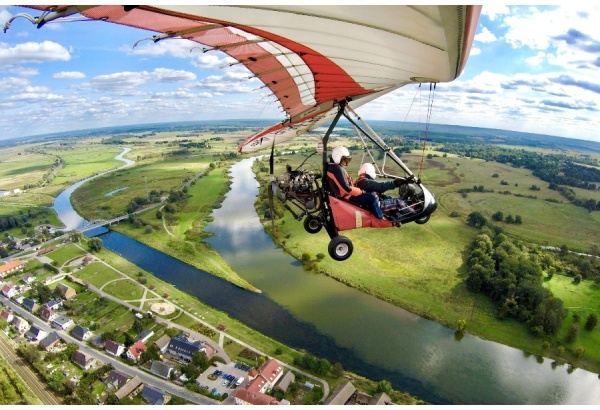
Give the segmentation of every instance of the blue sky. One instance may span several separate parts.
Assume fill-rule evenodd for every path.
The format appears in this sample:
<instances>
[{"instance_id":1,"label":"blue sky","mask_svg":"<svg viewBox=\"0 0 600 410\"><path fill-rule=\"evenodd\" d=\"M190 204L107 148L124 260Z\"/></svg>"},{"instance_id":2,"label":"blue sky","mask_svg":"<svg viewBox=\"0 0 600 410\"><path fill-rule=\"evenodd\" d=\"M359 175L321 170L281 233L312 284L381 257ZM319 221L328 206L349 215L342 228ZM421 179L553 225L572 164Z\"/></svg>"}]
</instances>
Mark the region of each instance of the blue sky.
<instances>
[{"instance_id":1,"label":"blue sky","mask_svg":"<svg viewBox=\"0 0 600 410\"><path fill-rule=\"evenodd\" d=\"M258 79L247 80L249 73L240 66L229 67L225 54L193 52L200 45L182 40L144 41L132 48L137 41L153 33L102 22L49 23L39 30L24 18L14 20L7 33L0 32L0 139L94 127L189 120L249 118L283 120L284 115L275 101L267 97ZM456 81L437 85L431 122L436 123L503 129L600 141L600 4L572 2L568 5L544 6L521 6L484 4L472 51L465 70ZM408 86L373 101L357 110L365 120L425 121L426 110L413 106L417 88ZM0 5L0 25L16 14L25 12L37 17L38 11L20 7Z\"/></svg>"}]
</instances>

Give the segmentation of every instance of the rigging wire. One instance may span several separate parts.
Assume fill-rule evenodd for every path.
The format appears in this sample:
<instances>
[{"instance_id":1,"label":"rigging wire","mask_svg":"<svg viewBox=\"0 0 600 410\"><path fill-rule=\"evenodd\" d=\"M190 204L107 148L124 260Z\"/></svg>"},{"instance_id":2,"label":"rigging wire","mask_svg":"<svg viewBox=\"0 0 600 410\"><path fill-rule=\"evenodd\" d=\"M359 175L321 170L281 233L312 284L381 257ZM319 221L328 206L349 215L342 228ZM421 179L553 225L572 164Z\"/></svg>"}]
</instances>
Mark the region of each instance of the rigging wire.
<instances>
[{"instance_id":1,"label":"rigging wire","mask_svg":"<svg viewBox=\"0 0 600 410\"><path fill-rule=\"evenodd\" d=\"M428 96L427 111L425 131L423 144L422 153L419 166L418 176L420 179L424 160L427 140L433 107L434 93L435 93L436 83L430 83L429 95Z\"/></svg>"}]
</instances>

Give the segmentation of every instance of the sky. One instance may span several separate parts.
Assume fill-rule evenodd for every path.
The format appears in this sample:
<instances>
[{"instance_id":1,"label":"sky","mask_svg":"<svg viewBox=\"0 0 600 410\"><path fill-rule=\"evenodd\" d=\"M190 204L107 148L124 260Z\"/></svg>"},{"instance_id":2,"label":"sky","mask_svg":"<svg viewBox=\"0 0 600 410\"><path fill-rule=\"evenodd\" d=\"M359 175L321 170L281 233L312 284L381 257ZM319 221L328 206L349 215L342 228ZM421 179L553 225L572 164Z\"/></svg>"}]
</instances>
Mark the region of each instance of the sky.
<instances>
[{"instance_id":1,"label":"sky","mask_svg":"<svg viewBox=\"0 0 600 410\"><path fill-rule=\"evenodd\" d=\"M142 41L133 47L136 42L155 33L109 23L91 21L48 23L40 29L24 18L16 18L6 33L0 32L0 139L107 126L217 119L273 119L275 124L285 118L279 104L268 96L260 80L247 78L251 74L240 65L229 66L227 56L218 52L192 52L199 45L186 40ZM436 85L431 123L502 129L588 140L600 142L600 3L575 2L552 6L534 5L528 6L506 5L484 2L474 42L466 68L456 81ZM412 108L418 89L411 84L360 107L357 111L364 120L425 121L425 110ZM38 16L41 12L23 7L0 5L0 27L18 12Z\"/></svg>"}]
</instances>

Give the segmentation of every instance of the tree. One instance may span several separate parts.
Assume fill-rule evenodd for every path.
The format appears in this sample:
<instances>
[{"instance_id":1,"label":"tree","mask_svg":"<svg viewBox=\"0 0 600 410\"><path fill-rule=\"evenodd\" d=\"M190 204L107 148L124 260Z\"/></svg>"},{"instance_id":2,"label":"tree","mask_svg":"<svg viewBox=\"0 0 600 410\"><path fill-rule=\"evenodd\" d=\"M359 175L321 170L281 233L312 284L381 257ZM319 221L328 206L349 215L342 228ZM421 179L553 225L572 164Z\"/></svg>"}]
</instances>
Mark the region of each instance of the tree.
<instances>
[{"instance_id":1,"label":"tree","mask_svg":"<svg viewBox=\"0 0 600 410\"><path fill-rule=\"evenodd\" d=\"M570 344L571 343L572 343L577 339L578 335L578 329L577 327L572 325L569 329L565 338L565 341Z\"/></svg>"},{"instance_id":2,"label":"tree","mask_svg":"<svg viewBox=\"0 0 600 410\"><path fill-rule=\"evenodd\" d=\"M342 364L338 362L334 364L331 371L332 375L336 377L342 377L344 373L344 369Z\"/></svg>"},{"instance_id":3,"label":"tree","mask_svg":"<svg viewBox=\"0 0 600 410\"><path fill-rule=\"evenodd\" d=\"M492 219L495 221L502 221L504 218L503 212L502 211L498 211L492 215Z\"/></svg>"},{"instance_id":4,"label":"tree","mask_svg":"<svg viewBox=\"0 0 600 410\"><path fill-rule=\"evenodd\" d=\"M391 383L388 381L386 380L382 380L378 382L376 388L376 392L378 393L382 392L388 394L391 392L392 388Z\"/></svg>"},{"instance_id":5,"label":"tree","mask_svg":"<svg viewBox=\"0 0 600 410\"><path fill-rule=\"evenodd\" d=\"M88 246L91 252L99 252L102 248L103 244L102 239L98 238L91 238L88 242Z\"/></svg>"},{"instance_id":6,"label":"tree","mask_svg":"<svg viewBox=\"0 0 600 410\"><path fill-rule=\"evenodd\" d=\"M481 214L478 212L473 212L468 215L467 220L468 224L472 226L479 227L480 227L484 226L487 222L486 218Z\"/></svg>"},{"instance_id":7,"label":"tree","mask_svg":"<svg viewBox=\"0 0 600 410\"><path fill-rule=\"evenodd\" d=\"M586 321L585 325L585 329L589 331L593 330L596 326L598 321L597 315L593 313L590 313L587 318Z\"/></svg>"}]
</instances>

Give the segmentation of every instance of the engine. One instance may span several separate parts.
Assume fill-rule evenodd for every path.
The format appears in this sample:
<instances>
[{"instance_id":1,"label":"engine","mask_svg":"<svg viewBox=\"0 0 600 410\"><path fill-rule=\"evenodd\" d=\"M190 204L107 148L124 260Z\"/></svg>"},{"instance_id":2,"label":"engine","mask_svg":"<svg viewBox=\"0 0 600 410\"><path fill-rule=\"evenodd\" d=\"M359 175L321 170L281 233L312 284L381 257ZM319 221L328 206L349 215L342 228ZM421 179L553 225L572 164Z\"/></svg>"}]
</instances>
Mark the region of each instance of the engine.
<instances>
[{"instance_id":1,"label":"engine","mask_svg":"<svg viewBox=\"0 0 600 410\"><path fill-rule=\"evenodd\" d=\"M315 181L317 177L312 171L304 170L299 170L291 171L289 170L277 178L278 185L281 190L294 196L300 196L312 194L316 190Z\"/></svg>"}]
</instances>

